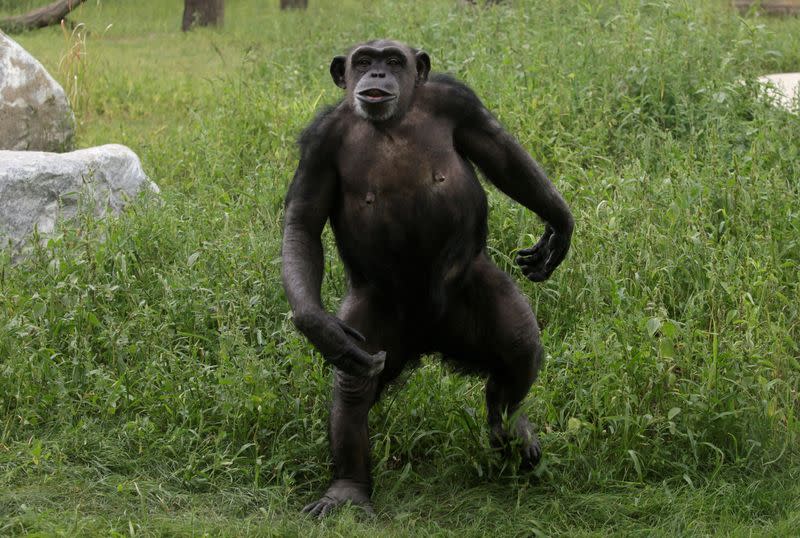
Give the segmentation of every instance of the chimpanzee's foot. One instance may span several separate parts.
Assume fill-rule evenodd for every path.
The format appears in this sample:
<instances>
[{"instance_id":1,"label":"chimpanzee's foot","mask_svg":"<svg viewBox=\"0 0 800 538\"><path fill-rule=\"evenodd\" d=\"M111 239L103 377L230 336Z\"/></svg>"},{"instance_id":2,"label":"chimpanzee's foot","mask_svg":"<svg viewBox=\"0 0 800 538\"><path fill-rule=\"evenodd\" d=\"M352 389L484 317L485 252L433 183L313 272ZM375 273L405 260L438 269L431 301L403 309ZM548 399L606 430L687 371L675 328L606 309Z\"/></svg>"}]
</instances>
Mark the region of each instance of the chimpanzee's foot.
<instances>
[{"instance_id":1,"label":"chimpanzee's foot","mask_svg":"<svg viewBox=\"0 0 800 538\"><path fill-rule=\"evenodd\" d=\"M322 498L305 506L303 512L313 517L322 518L326 516L335 508L349 501L354 505L360 506L370 515L375 514L370 501L369 488L363 484L361 484L348 480L335 480L328 489Z\"/></svg>"},{"instance_id":2,"label":"chimpanzee's foot","mask_svg":"<svg viewBox=\"0 0 800 538\"><path fill-rule=\"evenodd\" d=\"M518 450L521 458L521 469L531 469L537 465L541 458L542 453L539 441L533 427L525 414L519 414L514 425L507 431L502 424L490 424L490 439L492 447L503 450L504 455L509 458L512 450Z\"/></svg>"}]
</instances>

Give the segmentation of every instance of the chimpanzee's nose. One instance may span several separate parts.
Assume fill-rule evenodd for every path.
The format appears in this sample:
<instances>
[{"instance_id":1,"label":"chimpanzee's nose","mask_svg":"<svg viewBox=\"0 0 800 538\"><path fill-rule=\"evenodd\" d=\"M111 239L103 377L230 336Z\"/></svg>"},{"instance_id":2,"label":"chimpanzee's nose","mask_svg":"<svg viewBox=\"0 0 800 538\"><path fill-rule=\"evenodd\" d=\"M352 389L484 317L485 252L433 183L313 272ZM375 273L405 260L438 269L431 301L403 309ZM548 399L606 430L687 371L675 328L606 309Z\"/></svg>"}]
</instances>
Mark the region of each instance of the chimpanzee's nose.
<instances>
[{"instance_id":1,"label":"chimpanzee's nose","mask_svg":"<svg viewBox=\"0 0 800 538\"><path fill-rule=\"evenodd\" d=\"M385 78L385 73L381 72L372 72L371 75L374 78Z\"/></svg>"}]
</instances>

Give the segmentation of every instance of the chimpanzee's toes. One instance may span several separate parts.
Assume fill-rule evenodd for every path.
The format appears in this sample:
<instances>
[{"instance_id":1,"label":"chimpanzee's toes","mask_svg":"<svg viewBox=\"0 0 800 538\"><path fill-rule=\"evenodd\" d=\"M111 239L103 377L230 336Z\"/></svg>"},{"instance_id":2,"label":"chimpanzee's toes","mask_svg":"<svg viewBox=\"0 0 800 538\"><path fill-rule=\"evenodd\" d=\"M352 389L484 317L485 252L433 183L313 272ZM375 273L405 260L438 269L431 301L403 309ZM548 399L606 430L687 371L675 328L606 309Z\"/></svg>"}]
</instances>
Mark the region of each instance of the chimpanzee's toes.
<instances>
[{"instance_id":1,"label":"chimpanzee's toes","mask_svg":"<svg viewBox=\"0 0 800 538\"><path fill-rule=\"evenodd\" d=\"M538 438L535 433L531 432L532 439L526 443L523 444L521 451L521 467L529 470L534 468L539 462L542 456L542 450Z\"/></svg>"},{"instance_id":2,"label":"chimpanzee's toes","mask_svg":"<svg viewBox=\"0 0 800 538\"><path fill-rule=\"evenodd\" d=\"M521 450L521 467L528 469L533 469L540 461L542 454L540 443L532 425L526 417L522 416L518 419L515 429L515 436L521 443L520 452Z\"/></svg>"},{"instance_id":3,"label":"chimpanzee's toes","mask_svg":"<svg viewBox=\"0 0 800 538\"><path fill-rule=\"evenodd\" d=\"M335 481L329 488L323 497L305 506L302 511L312 517L323 518L330 514L337 507L348 502L363 509L368 515L374 515L374 511L369 500L368 488L361 485L342 480L343 481Z\"/></svg>"},{"instance_id":4,"label":"chimpanzee's toes","mask_svg":"<svg viewBox=\"0 0 800 538\"><path fill-rule=\"evenodd\" d=\"M500 425L491 425L490 436L490 441L493 448L502 450L503 456L507 459L512 458L513 452L518 452L520 457L520 468L524 470L531 470L541 461L542 453L540 443L532 425L526 416L522 415L517 418L516 424L507 431Z\"/></svg>"},{"instance_id":5,"label":"chimpanzee's toes","mask_svg":"<svg viewBox=\"0 0 800 538\"><path fill-rule=\"evenodd\" d=\"M309 504L304 507L302 511L312 517L322 518L329 514L332 509L338 504L331 499L323 498Z\"/></svg>"}]
</instances>

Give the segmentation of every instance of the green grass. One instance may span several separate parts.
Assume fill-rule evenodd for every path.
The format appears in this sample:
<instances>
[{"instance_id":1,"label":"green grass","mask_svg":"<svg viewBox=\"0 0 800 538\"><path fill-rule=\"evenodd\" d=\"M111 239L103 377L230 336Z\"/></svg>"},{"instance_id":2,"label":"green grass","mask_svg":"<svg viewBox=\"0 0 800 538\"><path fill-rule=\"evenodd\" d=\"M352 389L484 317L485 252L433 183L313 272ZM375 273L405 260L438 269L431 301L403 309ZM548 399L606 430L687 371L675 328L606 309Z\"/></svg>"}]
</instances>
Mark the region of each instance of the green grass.
<instances>
[{"instance_id":1,"label":"green grass","mask_svg":"<svg viewBox=\"0 0 800 538\"><path fill-rule=\"evenodd\" d=\"M163 204L141 201L118 220L83 218L15 265L0 256L0 535L381 535L678 535L789 536L800 526L800 278L800 117L776 110L760 99L753 77L770 72L800 70L800 19L740 19L723 0L512 1L493 8L468 8L452 0L413 3L312 1L308 12L279 13L276 2L228 1L225 29L180 33L181 0L89 0L71 16L89 36L66 39L58 27L17 36L75 96L79 147L115 142L132 146L163 191ZM427 49L435 70L451 72L469 83L548 171L574 210L577 225L573 251L546 284L526 283L512 267L511 255L543 230L535 217L490 189L490 250L497 263L514 275L540 317L548 359L525 407L540 430L546 459L533 475L521 475L489 453L480 379L457 376L431 358L386 397L371 415L377 518L369 520L350 508L321 523L302 518L297 511L324 488L330 470L325 427L331 371L291 325L279 278L282 198L298 157L294 139L319 106L339 98L326 70L331 57L352 43L378 36L395 37ZM328 267L323 298L333 309L346 289L342 270L327 232Z\"/></svg>"}]
</instances>

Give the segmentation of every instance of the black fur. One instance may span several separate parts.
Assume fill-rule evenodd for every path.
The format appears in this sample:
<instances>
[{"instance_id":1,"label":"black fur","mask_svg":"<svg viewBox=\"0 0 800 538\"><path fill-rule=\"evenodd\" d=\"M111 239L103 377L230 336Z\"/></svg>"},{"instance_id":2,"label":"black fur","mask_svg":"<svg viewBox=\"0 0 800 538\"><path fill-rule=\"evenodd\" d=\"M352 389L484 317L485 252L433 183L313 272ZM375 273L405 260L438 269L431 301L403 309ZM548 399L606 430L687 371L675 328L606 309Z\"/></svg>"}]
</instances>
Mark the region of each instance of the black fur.
<instances>
[{"instance_id":1,"label":"black fur","mask_svg":"<svg viewBox=\"0 0 800 538\"><path fill-rule=\"evenodd\" d=\"M486 254L487 198L474 170L473 162L494 185L547 221L545 233L537 245L520 251L517 260L525 277L537 281L546 279L564 258L569 247L573 224L567 205L539 166L486 109L470 87L447 75L429 75L430 61L427 54L397 42L377 40L353 47L347 57L335 57L330 70L335 82L348 91L345 100L319 114L300 136L301 158L287 196L283 250L283 279L296 325L336 369L329 434L334 463L334 480L324 496L305 510L320 517L346 500L368 507L371 490L367 414L384 386L423 354L438 352L461 369L487 376L487 410L493 445L521 449L523 462L534 465L541 451L529 419L517 411L535 378L542 358L537 322L528 303L508 275L499 270ZM350 285L337 316L326 313L319 298L324 265L320 234L327 220L331 224ZM504 416L513 416L511 424L504 424Z\"/></svg>"}]
</instances>

